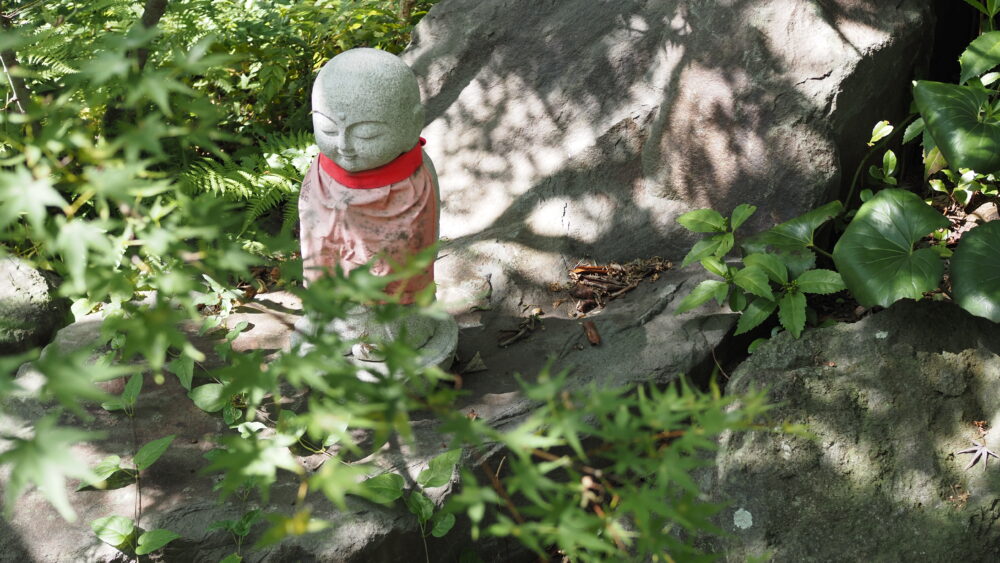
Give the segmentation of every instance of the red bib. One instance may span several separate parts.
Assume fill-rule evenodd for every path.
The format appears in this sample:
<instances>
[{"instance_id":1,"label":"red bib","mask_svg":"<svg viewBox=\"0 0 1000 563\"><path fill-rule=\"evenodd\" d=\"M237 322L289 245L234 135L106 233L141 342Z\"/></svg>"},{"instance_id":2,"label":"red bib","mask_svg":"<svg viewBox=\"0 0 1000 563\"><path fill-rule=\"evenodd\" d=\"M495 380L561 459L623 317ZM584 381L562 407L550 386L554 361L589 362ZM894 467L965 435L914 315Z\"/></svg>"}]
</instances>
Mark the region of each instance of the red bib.
<instances>
[{"instance_id":1,"label":"red bib","mask_svg":"<svg viewBox=\"0 0 1000 563\"><path fill-rule=\"evenodd\" d=\"M319 155L319 162L323 170L339 183L349 188L356 189L370 189L382 187L401 181L411 176L422 164L422 152L421 148L426 142L424 138L420 138L418 143L410 150L384 165L374 169L357 172L349 172L338 165L331 159L322 154Z\"/></svg>"}]
</instances>

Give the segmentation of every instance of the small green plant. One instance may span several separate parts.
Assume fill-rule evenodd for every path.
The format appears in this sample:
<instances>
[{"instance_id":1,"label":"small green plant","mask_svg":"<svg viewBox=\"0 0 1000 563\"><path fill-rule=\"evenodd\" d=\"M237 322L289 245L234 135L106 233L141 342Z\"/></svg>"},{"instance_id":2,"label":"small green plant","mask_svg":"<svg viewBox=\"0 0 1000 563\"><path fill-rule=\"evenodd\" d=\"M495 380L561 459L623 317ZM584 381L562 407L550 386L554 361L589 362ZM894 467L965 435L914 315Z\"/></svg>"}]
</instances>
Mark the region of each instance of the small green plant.
<instances>
[{"instance_id":1,"label":"small green plant","mask_svg":"<svg viewBox=\"0 0 1000 563\"><path fill-rule=\"evenodd\" d=\"M440 538L447 534L455 524L456 518L454 513L436 510L433 502L423 493L423 489L439 487L449 483L461 457L462 449L452 449L431 459L428 467L419 473L416 481L420 488L415 488L407 494L403 477L395 473L383 473L364 481L359 494L375 502L389 504L402 497L407 508L417 519L421 537L424 541L425 559L429 562L430 558L425 539L429 535Z\"/></svg>"},{"instance_id":2,"label":"small green plant","mask_svg":"<svg viewBox=\"0 0 1000 563\"><path fill-rule=\"evenodd\" d=\"M230 533L236 545L236 551L225 558L222 562L229 563L237 563L243 560L241 555L243 543L255 524L260 521L262 517L262 513L260 509L252 509L247 511L237 520L221 520L213 522L209 527L209 530L220 529L226 530Z\"/></svg>"},{"instance_id":3,"label":"small green plant","mask_svg":"<svg viewBox=\"0 0 1000 563\"><path fill-rule=\"evenodd\" d=\"M154 552L162 548L169 543L181 537L179 534L166 529L158 529L143 531L137 527L133 520L125 517L112 515L94 520L91 524L91 528L100 540L124 552L131 552L137 555L146 555Z\"/></svg>"},{"instance_id":4,"label":"small green plant","mask_svg":"<svg viewBox=\"0 0 1000 563\"><path fill-rule=\"evenodd\" d=\"M679 217L677 222L694 232L715 233L696 244L682 262L685 266L697 260L707 270L723 280L704 280L690 292L678 306L676 313L680 314L715 299L720 306L727 301L732 310L741 313L735 334L745 333L760 325L777 311L780 324L798 339L805 326L807 318L806 294L830 294L844 289L844 282L835 271L815 268L815 251L822 252L815 244L815 230L842 210L840 202L834 202L744 241L742 267L722 261L735 245L734 231L754 213L757 208L745 204L738 206L730 219L711 209L694 210Z\"/></svg>"}]
</instances>

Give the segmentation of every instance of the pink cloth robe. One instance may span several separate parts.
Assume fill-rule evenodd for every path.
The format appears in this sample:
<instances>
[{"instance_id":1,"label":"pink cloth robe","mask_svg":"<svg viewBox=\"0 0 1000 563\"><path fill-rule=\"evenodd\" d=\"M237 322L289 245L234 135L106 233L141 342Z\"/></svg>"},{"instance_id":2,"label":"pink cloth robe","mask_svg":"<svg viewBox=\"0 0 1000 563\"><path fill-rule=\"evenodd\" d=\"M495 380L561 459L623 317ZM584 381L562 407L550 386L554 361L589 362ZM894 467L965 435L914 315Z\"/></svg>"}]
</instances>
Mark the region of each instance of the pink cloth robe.
<instances>
[{"instance_id":1,"label":"pink cloth robe","mask_svg":"<svg viewBox=\"0 0 1000 563\"><path fill-rule=\"evenodd\" d=\"M421 164L409 177L386 186L373 188L350 188L339 183L321 166L317 156L305 176L299 198L300 232L304 277L307 285L326 274L334 275L338 264L345 274L376 259L370 268L373 274L383 276L392 272L390 262L405 263L410 257L434 244L437 237L437 204L434 180L426 164ZM405 304L413 303L415 294L433 282L433 263L422 274L387 285L386 294L395 294L402 283L401 301Z\"/></svg>"}]
</instances>

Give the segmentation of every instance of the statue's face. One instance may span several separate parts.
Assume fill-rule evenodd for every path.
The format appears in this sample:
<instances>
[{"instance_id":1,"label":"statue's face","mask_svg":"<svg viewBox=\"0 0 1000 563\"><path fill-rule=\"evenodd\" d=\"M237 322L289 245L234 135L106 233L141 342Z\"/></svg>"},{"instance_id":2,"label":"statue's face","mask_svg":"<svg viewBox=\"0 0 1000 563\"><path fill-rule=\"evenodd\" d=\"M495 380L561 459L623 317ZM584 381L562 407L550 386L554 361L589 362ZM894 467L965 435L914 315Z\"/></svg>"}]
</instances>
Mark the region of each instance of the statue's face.
<instances>
[{"instance_id":1,"label":"statue's face","mask_svg":"<svg viewBox=\"0 0 1000 563\"><path fill-rule=\"evenodd\" d=\"M418 123L413 107L404 107L388 93L373 91L369 88L358 88L356 84L342 84L313 93L313 122L316 141L321 152L350 173L373 169L388 163L413 147L417 142L422 123Z\"/></svg>"}]
</instances>

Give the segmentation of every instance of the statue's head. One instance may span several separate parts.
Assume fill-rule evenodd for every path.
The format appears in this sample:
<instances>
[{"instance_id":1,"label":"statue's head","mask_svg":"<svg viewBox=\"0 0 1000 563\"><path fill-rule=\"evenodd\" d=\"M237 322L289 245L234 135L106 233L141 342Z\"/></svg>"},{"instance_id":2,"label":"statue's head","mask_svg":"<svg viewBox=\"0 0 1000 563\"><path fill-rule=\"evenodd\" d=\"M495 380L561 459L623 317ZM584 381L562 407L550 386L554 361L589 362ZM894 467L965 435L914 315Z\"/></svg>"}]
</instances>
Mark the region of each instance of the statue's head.
<instances>
[{"instance_id":1,"label":"statue's head","mask_svg":"<svg viewBox=\"0 0 1000 563\"><path fill-rule=\"evenodd\" d=\"M316 141L321 153L349 172L356 172L373 169L388 163L417 144L424 119L417 80L409 67L394 55L373 49L359 48L344 52L330 60L320 71L314 83L312 95L313 122Z\"/></svg>"}]
</instances>

